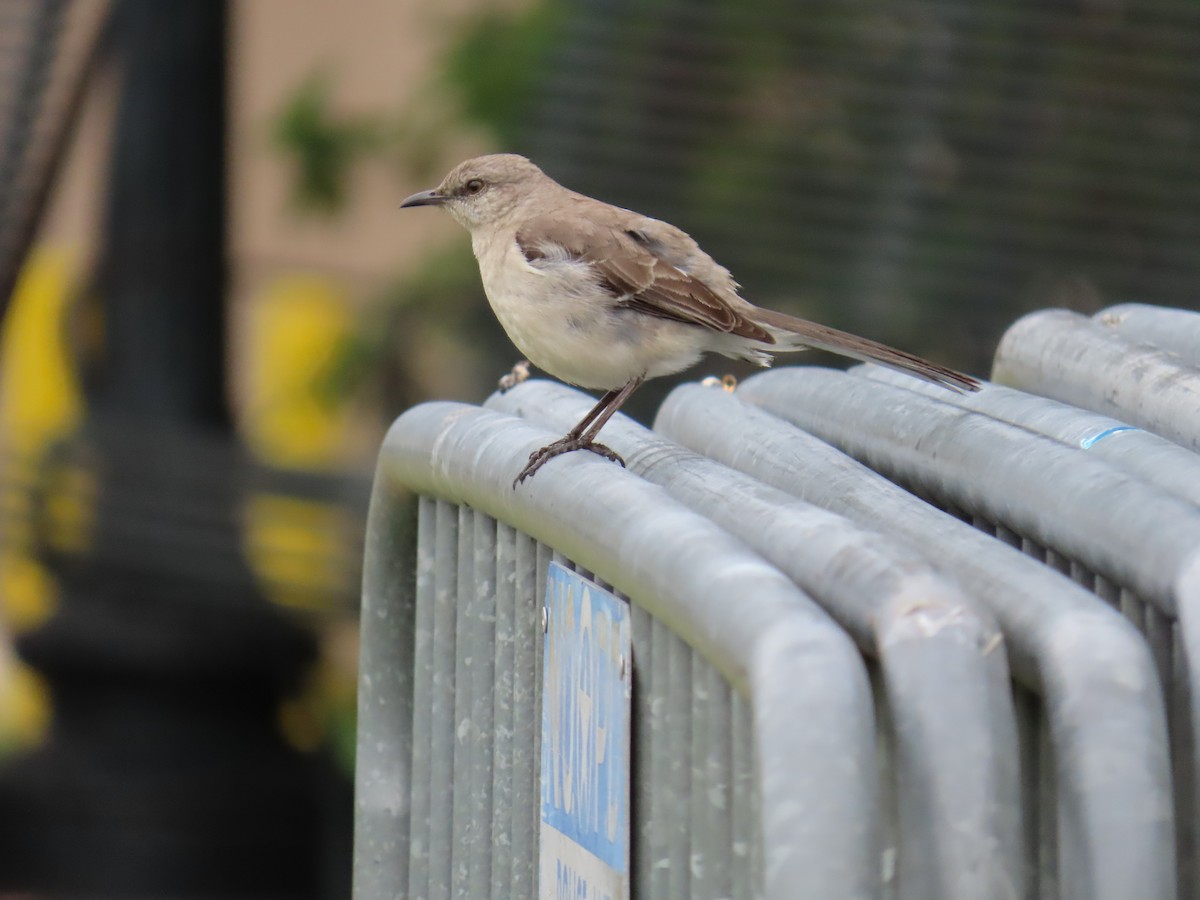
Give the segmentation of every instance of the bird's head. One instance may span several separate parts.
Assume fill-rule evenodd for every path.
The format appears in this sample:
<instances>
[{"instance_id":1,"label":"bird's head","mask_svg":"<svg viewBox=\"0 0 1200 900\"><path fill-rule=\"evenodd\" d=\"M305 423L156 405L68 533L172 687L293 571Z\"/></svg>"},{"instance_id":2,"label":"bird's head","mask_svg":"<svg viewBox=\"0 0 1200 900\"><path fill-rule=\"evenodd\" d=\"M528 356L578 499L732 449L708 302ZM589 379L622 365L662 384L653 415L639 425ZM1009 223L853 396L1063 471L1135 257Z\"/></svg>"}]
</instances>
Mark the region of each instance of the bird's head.
<instances>
[{"instance_id":1,"label":"bird's head","mask_svg":"<svg viewBox=\"0 0 1200 900\"><path fill-rule=\"evenodd\" d=\"M542 185L558 186L535 165L524 157L514 154L493 154L466 160L451 170L437 187L414 194L401 202L401 208L430 205L443 207L461 224L469 230L501 223L532 197Z\"/></svg>"}]
</instances>

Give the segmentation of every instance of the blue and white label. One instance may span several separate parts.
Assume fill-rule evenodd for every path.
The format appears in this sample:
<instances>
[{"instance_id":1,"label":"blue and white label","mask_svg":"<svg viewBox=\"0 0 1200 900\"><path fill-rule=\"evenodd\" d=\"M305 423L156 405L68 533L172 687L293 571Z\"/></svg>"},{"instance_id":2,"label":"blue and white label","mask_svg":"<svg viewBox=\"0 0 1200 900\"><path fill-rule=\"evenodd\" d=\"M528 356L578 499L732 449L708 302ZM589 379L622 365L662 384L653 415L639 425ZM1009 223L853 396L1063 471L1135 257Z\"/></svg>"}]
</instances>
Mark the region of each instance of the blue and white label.
<instances>
[{"instance_id":1,"label":"blue and white label","mask_svg":"<svg viewBox=\"0 0 1200 900\"><path fill-rule=\"evenodd\" d=\"M629 832L631 684L630 623L628 606L606 590L553 562L548 572L543 667L540 862L539 897L543 900L629 900Z\"/></svg>"}]
</instances>

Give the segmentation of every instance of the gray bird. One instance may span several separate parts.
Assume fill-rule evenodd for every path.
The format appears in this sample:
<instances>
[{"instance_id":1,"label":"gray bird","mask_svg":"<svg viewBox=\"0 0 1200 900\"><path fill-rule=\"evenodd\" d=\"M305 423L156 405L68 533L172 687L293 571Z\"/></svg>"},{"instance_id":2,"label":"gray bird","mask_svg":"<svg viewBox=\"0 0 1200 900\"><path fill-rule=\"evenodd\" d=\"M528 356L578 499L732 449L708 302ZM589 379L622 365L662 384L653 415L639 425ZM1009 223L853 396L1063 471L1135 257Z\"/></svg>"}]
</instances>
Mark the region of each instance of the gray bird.
<instances>
[{"instance_id":1,"label":"gray bird","mask_svg":"<svg viewBox=\"0 0 1200 900\"><path fill-rule=\"evenodd\" d=\"M514 483L514 487L556 455L582 448L623 464L618 454L594 440L605 423L645 380L685 370L710 351L769 367L773 354L815 347L863 361L874 361L957 391L979 390L975 379L900 350L823 325L755 306L741 297L732 275L702 250L688 234L670 224L579 194L558 184L527 159L515 154L493 154L463 161L435 188L409 196L400 207L441 206L469 231L488 302L512 342L533 364L566 383L606 392L592 410L562 438L534 452Z\"/></svg>"}]
</instances>

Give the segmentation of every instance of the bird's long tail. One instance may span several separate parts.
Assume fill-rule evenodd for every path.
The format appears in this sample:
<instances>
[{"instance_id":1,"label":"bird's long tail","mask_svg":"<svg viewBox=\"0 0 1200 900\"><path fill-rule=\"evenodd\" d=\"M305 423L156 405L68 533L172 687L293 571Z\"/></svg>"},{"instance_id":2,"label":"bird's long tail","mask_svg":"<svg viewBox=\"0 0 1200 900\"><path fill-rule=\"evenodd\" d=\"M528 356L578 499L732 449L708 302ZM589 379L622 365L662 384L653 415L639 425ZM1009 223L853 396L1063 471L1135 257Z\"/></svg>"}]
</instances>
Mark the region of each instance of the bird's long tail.
<instances>
[{"instance_id":1,"label":"bird's long tail","mask_svg":"<svg viewBox=\"0 0 1200 900\"><path fill-rule=\"evenodd\" d=\"M865 362L875 362L924 379L959 393L980 390L980 384L976 379L906 352L875 341L817 323L769 310L756 308L752 317L764 326L787 333L776 337L779 350L813 347Z\"/></svg>"}]
</instances>

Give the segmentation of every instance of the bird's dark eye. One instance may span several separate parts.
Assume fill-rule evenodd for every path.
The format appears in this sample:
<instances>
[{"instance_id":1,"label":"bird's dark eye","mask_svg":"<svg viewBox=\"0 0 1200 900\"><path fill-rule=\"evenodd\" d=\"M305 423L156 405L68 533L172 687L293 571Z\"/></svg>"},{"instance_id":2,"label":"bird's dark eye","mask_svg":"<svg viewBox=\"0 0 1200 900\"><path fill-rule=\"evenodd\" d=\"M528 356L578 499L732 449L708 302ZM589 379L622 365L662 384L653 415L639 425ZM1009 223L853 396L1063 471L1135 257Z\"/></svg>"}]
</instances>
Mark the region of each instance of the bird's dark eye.
<instances>
[{"instance_id":1,"label":"bird's dark eye","mask_svg":"<svg viewBox=\"0 0 1200 900\"><path fill-rule=\"evenodd\" d=\"M465 189L467 193L472 195L480 193L484 187L484 183L481 179L475 178L467 181L465 185Z\"/></svg>"}]
</instances>

